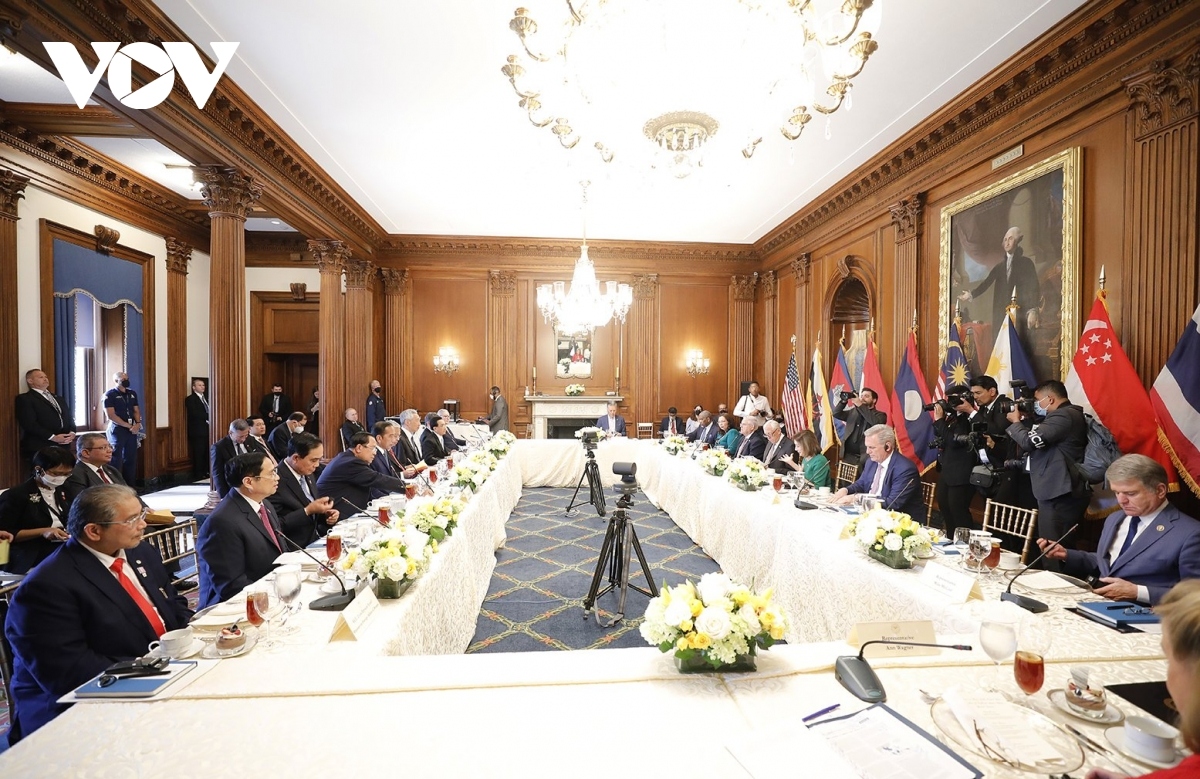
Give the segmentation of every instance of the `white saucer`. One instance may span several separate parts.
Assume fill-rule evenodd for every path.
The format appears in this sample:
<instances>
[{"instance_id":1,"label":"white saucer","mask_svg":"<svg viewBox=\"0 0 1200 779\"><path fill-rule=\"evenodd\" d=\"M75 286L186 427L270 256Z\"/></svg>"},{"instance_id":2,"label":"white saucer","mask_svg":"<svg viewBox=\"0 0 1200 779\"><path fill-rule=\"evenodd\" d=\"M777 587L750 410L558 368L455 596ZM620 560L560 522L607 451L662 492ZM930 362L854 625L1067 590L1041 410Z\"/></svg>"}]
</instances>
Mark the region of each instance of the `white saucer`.
<instances>
[{"instance_id":1,"label":"white saucer","mask_svg":"<svg viewBox=\"0 0 1200 779\"><path fill-rule=\"evenodd\" d=\"M1109 743L1121 754L1144 765L1155 768L1166 769L1178 765L1183 758L1177 754L1174 761L1167 763L1156 761L1131 751L1126 747L1124 726L1114 726L1106 729L1104 734Z\"/></svg>"},{"instance_id":2,"label":"white saucer","mask_svg":"<svg viewBox=\"0 0 1200 779\"><path fill-rule=\"evenodd\" d=\"M1065 689L1055 688L1046 692L1047 696L1057 709L1084 722L1101 725L1112 725L1122 722L1124 714L1116 705L1109 703L1106 707L1101 717L1093 718L1080 713L1071 708L1067 702Z\"/></svg>"},{"instance_id":3,"label":"white saucer","mask_svg":"<svg viewBox=\"0 0 1200 779\"><path fill-rule=\"evenodd\" d=\"M174 660L180 660L190 658L203 650L205 646L205 642L198 638L194 638L192 644L179 654L171 657ZM161 646L148 654L153 657L162 657L167 655L164 653L160 653Z\"/></svg>"},{"instance_id":4,"label":"white saucer","mask_svg":"<svg viewBox=\"0 0 1200 779\"><path fill-rule=\"evenodd\" d=\"M342 592L342 587L337 579L330 577L319 588L321 592L329 594L338 594Z\"/></svg>"},{"instance_id":5,"label":"white saucer","mask_svg":"<svg viewBox=\"0 0 1200 779\"><path fill-rule=\"evenodd\" d=\"M209 659L224 659L238 657L250 651L256 645L258 638L257 631L245 631L247 641L240 647L231 651L219 651L216 646L215 642L204 646L202 657Z\"/></svg>"}]
</instances>

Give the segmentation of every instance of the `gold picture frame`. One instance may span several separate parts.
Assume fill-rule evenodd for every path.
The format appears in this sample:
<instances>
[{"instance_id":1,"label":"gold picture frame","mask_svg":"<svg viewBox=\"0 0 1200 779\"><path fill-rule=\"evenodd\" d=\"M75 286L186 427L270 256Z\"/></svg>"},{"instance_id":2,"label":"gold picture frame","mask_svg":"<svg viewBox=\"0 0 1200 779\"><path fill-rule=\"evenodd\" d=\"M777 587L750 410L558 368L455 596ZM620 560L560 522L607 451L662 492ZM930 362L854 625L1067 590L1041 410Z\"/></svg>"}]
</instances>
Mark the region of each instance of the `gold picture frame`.
<instances>
[{"instance_id":1,"label":"gold picture frame","mask_svg":"<svg viewBox=\"0 0 1200 779\"><path fill-rule=\"evenodd\" d=\"M1082 148L1072 147L1008 176L943 207L940 216L939 341L944 356L956 302L964 309L964 321L960 337L974 376L986 368L1003 310L1017 287L1019 336L1040 380L1065 378L1077 346ZM1031 264L1018 259L1026 256L1032 263L1032 272L1020 272ZM1015 242L1012 261L1008 258L1010 242Z\"/></svg>"}]
</instances>

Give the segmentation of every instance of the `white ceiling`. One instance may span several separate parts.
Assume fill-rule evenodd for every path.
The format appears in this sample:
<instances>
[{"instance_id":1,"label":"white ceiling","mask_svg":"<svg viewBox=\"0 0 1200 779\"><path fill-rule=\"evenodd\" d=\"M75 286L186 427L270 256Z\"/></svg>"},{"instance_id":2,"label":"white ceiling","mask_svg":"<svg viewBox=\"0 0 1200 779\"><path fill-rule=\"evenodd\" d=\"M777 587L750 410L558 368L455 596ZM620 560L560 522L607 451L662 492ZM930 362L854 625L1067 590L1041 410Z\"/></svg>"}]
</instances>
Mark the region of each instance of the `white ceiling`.
<instances>
[{"instance_id":1,"label":"white ceiling","mask_svg":"<svg viewBox=\"0 0 1200 779\"><path fill-rule=\"evenodd\" d=\"M824 139L824 122L815 120L795 145L770 138L752 158L725 171L677 181L662 175L620 171L598 174L587 165L566 162L580 151L590 164L592 149L563 150L548 132L530 126L500 68L520 44L507 28L518 0L440 0L436 2L348 0L335 4L282 0L230 3L223 0L157 0L159 7L204 49L212 40L241 43L226 73L390 232L564 238L579 236L581 225L578 179L590 177L588 234L591 238L748 243L755 241L1057 23L1086 0L886 0L879 49L855 83L852 109L833 116L831 140ZM10 100L10 87L0 66L0 98Z\"/></svg>"}]
</instances>

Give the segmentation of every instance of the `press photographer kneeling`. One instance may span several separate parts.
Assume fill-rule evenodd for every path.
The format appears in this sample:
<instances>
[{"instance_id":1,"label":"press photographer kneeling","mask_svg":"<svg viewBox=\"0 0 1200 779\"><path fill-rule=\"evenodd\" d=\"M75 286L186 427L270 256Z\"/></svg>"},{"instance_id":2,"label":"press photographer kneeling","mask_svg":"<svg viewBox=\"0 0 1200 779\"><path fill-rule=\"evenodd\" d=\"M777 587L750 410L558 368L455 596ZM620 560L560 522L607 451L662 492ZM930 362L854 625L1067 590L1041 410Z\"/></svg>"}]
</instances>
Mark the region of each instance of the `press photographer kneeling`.
<instances>
[{"instance_id":1,"label":"press photographer kneeling","mask_svg":"<svg viewBox=\"0 0 1200 779\"><path fill-rule=\"evenodd\" d=\"M925 408L933 411L935 438L930 446L938 449L937 467L940 474L936 490L947 536L953 538L955 528L972 526L970 506L976 491L970 480L972 470L978 461L976 453L983 435L972 430L971 415L976 409L965 386L956 385L950 388L946 399L937 401Z\"/></svg>"}]
</instances>

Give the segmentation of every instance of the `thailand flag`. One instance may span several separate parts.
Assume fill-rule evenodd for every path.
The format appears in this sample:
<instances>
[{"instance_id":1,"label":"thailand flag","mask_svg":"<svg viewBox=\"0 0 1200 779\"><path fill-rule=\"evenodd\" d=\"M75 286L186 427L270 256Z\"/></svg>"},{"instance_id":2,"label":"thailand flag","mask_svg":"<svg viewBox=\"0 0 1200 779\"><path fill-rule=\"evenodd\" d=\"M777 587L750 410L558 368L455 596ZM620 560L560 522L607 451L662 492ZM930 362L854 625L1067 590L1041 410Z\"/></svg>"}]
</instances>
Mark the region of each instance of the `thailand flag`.
<instances>
[{"instance_id":1,"label":"thailand flag","mask_svg":"<svg viewBox=\"0 0 1200 779\"><path fill-rule=\"evenodd\" d=\"M854 392L855 388L851 379L851 375L845 353L844 344L839 342L839 348L836 360L832 369L829 392L830 402L837 403L840 399L840 392ZM835 432L840 440L845 440L845 422L835 418L833 421Z\"/></svg>"},{"instance_id":2,"label":"thailand flag","mask_svg":"<svg viewBox=\"0 0 1200 779\"><path fill-rule=\"evenodd\" d=\"M929 392L919 363L915 333L910 331L904 358L901 362L893 390L892 402L893 418L900 452L906 456L924 473L936 461L937 451L929 447L935 437L931 412L924 411L923 406L930 403Z\"/></svg>"},{"instance_id":3,"label":"thailand flag","mask_svg":"<svg viewBox=\"0 0 1200 779\"><path fill-rule=\"evenodd\" d=\"M1150 392L1151 401L1163 433L1163 442L1179 471L1180 476L1194 493L1200 495L1200 306L1187 324L1176 348L1155 381Z\"/></svg>"}]
</instances>

